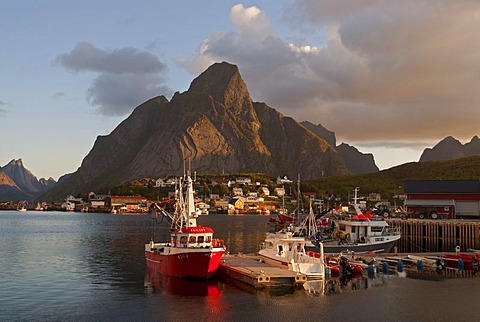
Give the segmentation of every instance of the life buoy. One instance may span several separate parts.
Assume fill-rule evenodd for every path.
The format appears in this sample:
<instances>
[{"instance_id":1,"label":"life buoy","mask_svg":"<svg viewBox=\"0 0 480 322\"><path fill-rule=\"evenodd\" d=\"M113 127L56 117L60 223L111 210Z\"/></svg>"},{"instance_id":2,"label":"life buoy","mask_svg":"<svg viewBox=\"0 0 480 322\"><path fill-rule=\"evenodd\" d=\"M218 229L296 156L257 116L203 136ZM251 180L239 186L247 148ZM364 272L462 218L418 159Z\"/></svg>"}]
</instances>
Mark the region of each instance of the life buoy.
<instances>
[{"instance_id":1,"label":"life buoy","mask_svg":"<svg viewBox=\"0 0 480 322\"><path fill-rule=\"evenodd\" d=\"M437 219L438 218L438 214L436 212L432 212L430 215L432 219Z\"/></svg>"}]
</instances>

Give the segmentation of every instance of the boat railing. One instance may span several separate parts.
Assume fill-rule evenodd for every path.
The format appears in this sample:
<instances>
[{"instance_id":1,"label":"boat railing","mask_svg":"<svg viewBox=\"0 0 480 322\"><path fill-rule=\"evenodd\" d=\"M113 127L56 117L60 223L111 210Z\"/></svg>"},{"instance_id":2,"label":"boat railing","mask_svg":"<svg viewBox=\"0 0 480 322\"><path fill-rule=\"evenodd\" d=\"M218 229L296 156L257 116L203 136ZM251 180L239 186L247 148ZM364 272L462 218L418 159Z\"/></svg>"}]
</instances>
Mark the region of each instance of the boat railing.
<instances>
[{"instance_id":1,"label":"boat railing","mask_svg":"<svg viewBox=\"0 0 480 322\"><path fill-rule=\"evenodd\" d=\"M385 236L392 236L399 235L401 234L401 230L400 227L392 227L394 228L390 228L382 232L382 235Z\"/></svg>"}]
</instances>

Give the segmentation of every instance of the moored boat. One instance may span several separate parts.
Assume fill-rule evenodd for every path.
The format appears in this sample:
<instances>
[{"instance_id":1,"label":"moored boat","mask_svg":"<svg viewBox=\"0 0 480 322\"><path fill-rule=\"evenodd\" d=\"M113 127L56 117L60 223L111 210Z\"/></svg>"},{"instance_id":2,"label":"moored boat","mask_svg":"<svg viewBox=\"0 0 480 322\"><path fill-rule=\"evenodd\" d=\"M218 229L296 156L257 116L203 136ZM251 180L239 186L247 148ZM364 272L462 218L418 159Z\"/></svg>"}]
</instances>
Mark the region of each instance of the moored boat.
<instances>
[{"instance_id":1,"label":"moored boat","mask_svg":"<svg viewBox=\"0 0 480 322\"><path fill-rule=\"evenodd\" d=\"M212 277L216 273L222 257L225 251L225 246L223 240L215 239L213 237L214 232L212 228L204 226L197 226L197 220L198 214L195 210L193 184L191 177L188 173L185 178L185 197L183 194L183 184L180 183L176 192L176 204L174 214L169 213L157 205L152 213L154 217L160 215L164 216L171 221L171 233L169 241L160 243L156 242L152 239L149 243L145 245L145 252L147 268L162 274L179 277L202 279L207 279Z\"/></svg>"},{"instance_id":2,"label":"moored boat","mask_svg":"<svg viewBox=\"0 0 480 322\"><path fill-rule=\"evenodd\" d=\"M364 253L379 252L386 253L390 251L394 245L400 238L401 234L399 228L390 228L387 222L382 217L348 216L344 215L334 219L329 219L334 221L334 229L328 232L319 230L319 239L323 241L323 245L325 254L338 254L348 252L353 252L357 254ZM311 251L316 249L316 245L311 245L306 248Z\"/></svg>"},{"instance_id":3,"label":"moored boat","mask_svg":"<svg viewBox=\"0 0 480 322\"><path fill-rule=\"evenodd\" d=\"M265 262L284 267L289 269L295 272L303 274L310 278L317 278L325 276L325 266L323 252L323 246L321 242L317 244L317 252L306 252L306 246L312 244L308 236L314 236L315 224L315 220L312 210L304 220L301 225L294 230L287 228L274 233L268 233L264 242L258 253Z\"/></svg>"},{"instance_id":4,"label":"moored boat","mask_svg":"<svg viewBox=\"0 0 480 322\"><path fill-rule=\"evenodd\" d=\"M323 224L318 231L316 240L322 240L325 254L338 254L347 252L362 253L386 253L390 251L394 245L401 237L401 232L399 227L391 228L382 216L374 216L368 212L365 216L361 211L357 196L358 188L356 188L352 206L356 212L352 213L342 213L324 218ZM308 250L315 250L316 246L314 242L314 245L307 247Z\"/></svg>"}]
</instances>

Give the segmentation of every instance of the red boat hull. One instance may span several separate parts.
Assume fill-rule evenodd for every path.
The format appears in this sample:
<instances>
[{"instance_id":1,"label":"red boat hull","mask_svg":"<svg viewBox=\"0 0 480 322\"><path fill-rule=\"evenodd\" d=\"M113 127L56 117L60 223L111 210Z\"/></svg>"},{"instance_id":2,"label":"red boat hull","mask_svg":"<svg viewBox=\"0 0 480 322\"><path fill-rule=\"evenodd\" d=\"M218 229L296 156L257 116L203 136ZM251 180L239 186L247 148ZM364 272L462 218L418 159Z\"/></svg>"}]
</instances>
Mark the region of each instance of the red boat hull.
<instances>
[{"instance_id":1,"label":"red boat hull","mask_svg":"<svg viewBox=\"0 0 480 322\"><path fill-rule=\"evenodd\" d=\"M172 252L169 254L153 251L145 251L146 261L147 268L159 273L170 276L182 277L200 279L208 279L215 275L224 252L223 248L215 249L185 249L180 250L172 248Z\"/></svg>"},{"instance_id":2,"label":"red boat hull","mask_svg":"<svg viewBox=\"0 0 480 322\"><path fill-rule=\"evenodd\" d=\"M459 253L461 254L446 254L442 255L442 259L443 259L446 267L454 268L458 268L458 260L461 259L464 261L464 270L477 272L479 267L480 255L472 254L463 254Z\"/></svg>"}]
</instances>

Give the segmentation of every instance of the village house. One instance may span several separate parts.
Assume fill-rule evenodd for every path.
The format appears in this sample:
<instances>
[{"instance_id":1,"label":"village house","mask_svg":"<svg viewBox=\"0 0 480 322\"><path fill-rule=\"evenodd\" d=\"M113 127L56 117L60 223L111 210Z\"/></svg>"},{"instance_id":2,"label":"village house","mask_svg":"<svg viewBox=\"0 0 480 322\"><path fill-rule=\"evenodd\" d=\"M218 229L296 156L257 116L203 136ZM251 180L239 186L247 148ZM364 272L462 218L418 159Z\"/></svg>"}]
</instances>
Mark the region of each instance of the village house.
<instances>
[{"instance_id":1,"label":"village house","mask_svg":"<svg viewBox=\"0 0 480 322\"><path fill-rule=\"evenodd\" d=\"M148 210L147 205L147 198L140 196L108 196L105 200L105 207L112 210L130 212L142 212Z\"/></svg>"},{"instance_id":2,"label":"village house","mask_svg":"<svg viewBox=\"0 0 480 322\"><path fill-rule=\"evenodd\" d=\"M212 177L211 181L212 185L225 185L229 186L231 185L231 181L228 178L224 177L220 177L216 176L218 177Z\"/></svg>"},{"instance_id":3,"label":"village house","mask_svg":"<svg viewBox=\"0 0 480 322\"><path fill-rule=\"evenodd\" d=\"M274 190L274 195L278 196L279 197L283 197L285 194L285 189L282 187L276 187Z\"/></svg>"},{"instance_id":4,"label":"village house","mask_svg":"<svg viewBox=\"0 0 480 322\"><path fill-rule=\"evenodd\" d=\"M225 200L216 199L215 201L214 199L213 207L218 210L223 211L233 210L234 209L234 205L230 204L229 201Z\"/></svg>"},{"instance_id":5,"label":"village house","mask_svg":"<svg viewBox=\"0 0 480 322\"><path fill-rule=\"evenodd\" d=\"M251 179L247 177L240 177L236 178L236 183L243 185L250 185L251 183Z\"/></svg>"},{"instance_id":6,"label":"village house","mask_svg":"<svg viewBox=\"0 0 480 322\"><path fill-rule=\"evenodd\" d=\"M258 189L258 195L265 196L270 196L270 192L268 188L268 187L263 186Z\"/></svg>"},{"instance_id":7,"label":"village house","mask_svg":"<svg viewBox=\"0 0 480 322\"><path fill-rule=\"evenodd\" d=\"M231 205L233 205L234 209L237 210L243 210L245 205L243 198L232 198L229 203Z\"/></svg>"},{"instance_id":8,"label":"village house","mask_svg":"<svg viewBox=\"0 0 480 322\"><path fill-rule=\"evenodd\" d=\"M233 196L243 196L243 189L238 187L234 187L232 190Z\"/></svg>"}]
</instances>

